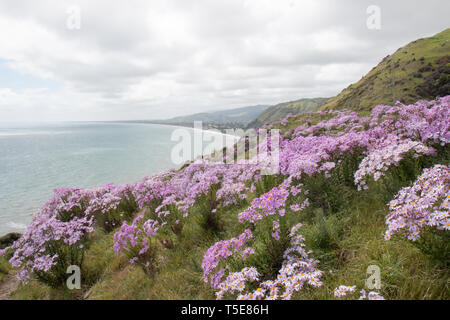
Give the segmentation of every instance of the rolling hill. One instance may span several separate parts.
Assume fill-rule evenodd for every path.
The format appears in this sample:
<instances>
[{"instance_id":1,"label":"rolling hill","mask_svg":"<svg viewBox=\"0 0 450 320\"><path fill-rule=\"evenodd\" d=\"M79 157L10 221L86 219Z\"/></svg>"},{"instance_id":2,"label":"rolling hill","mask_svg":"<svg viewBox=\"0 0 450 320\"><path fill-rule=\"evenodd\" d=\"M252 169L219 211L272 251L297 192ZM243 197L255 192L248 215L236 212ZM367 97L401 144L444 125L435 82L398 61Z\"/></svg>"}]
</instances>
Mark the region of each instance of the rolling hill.
<instances>
[{"instance_id":1,"label":"rolling hill","mask_svg":"<svg viewBox=\"0 0 450 320\"><path fill-rule=\"evenodd\" d=\"M378 104L394 104L397 100L406 103L412 103L420 99L432 99L437 96L444 96L450 93L450 28L449 28L431 37L419 39L397 50L394 54L386 56L383 60L358 82L349 86L336 96L325 103L320 109L340 109L344 108L359 111L369 110Z\"/></svg>"},{"instance_id":2,"label":"rolling hill","mask_svg":"<svg viewBox=\"0 0 450 320\"><path fill-rule=\"evenodd\" d=\"M157 120L157 122L174 124L191 123L195 121L201 121L207 123L242 123L246 124L254 119L268 108L270 106L264 105L256 105L228 110L216 111L217 112L199 113L195 114L186 116L180 116L164 120Z\"/></svg>"},{"instance_id":3,"label":"rolling hill","mask_svg":"<svg viewBox=\"0 0 450 320\"><path fill-rule=\"evenodd\" d=\"M318 110L329 98L314 98L310 99L307 98L298 100L282 103L272 106L266 110L255 119L247 125L249 128L261 126L261 125L279 120L283 118L289 114L299 114Z\"/></svg>"}]
</instances>

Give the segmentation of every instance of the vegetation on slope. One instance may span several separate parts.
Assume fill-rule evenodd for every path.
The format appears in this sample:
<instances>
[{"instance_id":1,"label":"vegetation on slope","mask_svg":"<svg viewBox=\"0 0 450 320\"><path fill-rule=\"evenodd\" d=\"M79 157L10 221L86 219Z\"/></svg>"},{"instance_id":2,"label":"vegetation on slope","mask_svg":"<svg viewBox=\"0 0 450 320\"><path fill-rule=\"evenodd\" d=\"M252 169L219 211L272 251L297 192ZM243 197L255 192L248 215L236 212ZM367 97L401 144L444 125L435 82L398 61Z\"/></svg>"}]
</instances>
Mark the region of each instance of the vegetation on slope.
<instances>
[{"instance_id":1,"label":"vegetation on slope","mask_svg":"<svg viewBox=\"0 0 450 320\"><path fill-rule=\"evenodd\" d=\"M5 275L8 274L11 268L10 264L8 262L5 258L1 257L0 260L0 284L3 280Z\"/></svg>"},{"instance_id":2,"label":"vegetation on slope","mask_svg":"<svg viewBox=\"0 0 450 320\"><path fill-rule=\"evenodd\" d=\"M424 170L436 164L450 165L450 150L448 144L448 98L436 102L408 106L377 108L369 115L366 105L354 105L355 99L346 106L363 112L357 113L315 112L289 117L280 122L285 140L283 162L286 172L257 179L244 170L234 172L247 178L243 183L233 180L234 173L225 180L215 179L227 175L227 171L189 164L179 171L143 181L141 185L109 186L96 190L65 189L47 204L42 214L43 223L32 226L24 241L13 250L26 248L12 261L32 278L11 295L15 299L214 299L217 292L205 281L205 253L224 239L233 239L247 227L238 217L268 193L281 190L290 176L294 177L296 185L309 192L310 204L299 212L291 206L305 204L297 198L289 198L285 213L278 220L282 228L281 240L275 239L270 218L251 229L255 236L252 243L256 253L246 262L237 257L228 264L234 271L251 264L261 270L262 280L273 279L281 268L287 243L286 228L300 223L306 251L312 250L311 258L318 260L317 268L321 270L320 284L314 280L318 287L306 285L292 294L291 299L334 299L333 290L341 285L365 287L368 266L375 265L381 269L381 294L387 299L450 299L449 242L448 231L434 229L427 225L417 242L398 235L385 241L387 216L392 213L388 204L403 188L411 185ZM381 179L368 179L368 190L358 191L355 175L360 169L361 160L385 150L386 145L401 150L411 143L420 149L409 151L381 175ZM445 89L447 72L441 69L425 71L429 59L435 61L427 52L439 50L416 49L413 56L421 52L424 58L418 61L425 69L420 73L424 79L436 78L432 84L417 80L415 90L430 95ZM82 290L68 290L64 284L65 266L79 260L82 266ZM189 206L189 216L183 219L172 197L168 204L168 211L159 212L166 194L178 196L177 191L188 199L183 203ZM61 237L48 236L47 230L60 230L60 226L79 231L75 237L73 232L63 233ZM46 256L33 256L28 249L37 244L46 246ZM166 219L167 227L144 224L161 215ZM135 230L142 230L139 240L151 239L149 248L148 243L132 245ZM225 205L220 198L218 190L237 201ZM449 35L447 30L432 38L442 42ZM1 259L3 273L10 273L11 266ZM178 174L184 176L182 182L167 182ZM447 66L447 59L442 53L438 64ZM375 139L378 146L367 143L366 139ZM151 269L144 263L151 257ZM374 90L366 90L359 95L364 96ZM440 198L438 205L449 204ZM304 174L308 169L314 169L312 174Z\"/></svg>"},{"instance_id":3,"label":"vegetation on slope","mask_svg":"<svg viewBox=\"0 0 450 320\"><path fill-rule=\"evenodd\" d=\"M254 119L268 108L270 106L264 105L258 105L252 106L238 108L227 110L223 110L212 112L208 112L198 113L190 115L184 116L180 116L168 119L162 120L148 120L136 121L139 122L143 122L167 124L188 126L192 126L194 121L201 121L208 124L240 124L241 126L245 125Z\"/></svg>"},{"instance_id":4,"label":"vegetation on slope","mask_svg":"<svg viewBox=\"0 0 450 320\"><path fill-rule=\"evenodd\" d=\"M292 299L334 299L333 289L343 284L364 287L369 265L380 266L382 283L381 294L388 299L450 299L448 260L442 259L448 252L448 247L439 250L437 255L430 255L423 247L423 242L414 243L400 236L388 241L384 239L386 228L385 220L389 210L387 204L402 187L410 185L425 168L437 163L450 164L450 149L445 145L437 148L437 154L420 158L406 157L398 167L388 171L380 181L369 181L369 190L358 191L353 182L353 174L363 156L359 153L349 154L336 169L331 171L328 178L321 173L301 179L306 189L310 192L311 205L298 214L289 213L290 224L302 222L301 232L305 239L306 249L313 251L312 256L320 261L318 267L322 272L322 287L316 288L306 286L293 294ZM34 299L38 298L65 299L215 299L214 291L204 282L201 262L207 250L218 241L231 238L242 232L245 227L236 217L252 204L252 200L273 189L287 178L283 175L272 175L256 182L256 187L244 200L217 210L218 221L205 220L211 213L211 198L205 196L198 199L190 211L189 217L183 220L183 227L175 233L159 232L154 237L156 257L155 268L149 276L139 265L130 262L126 252L114 253L113 246L115 241L113 234L120 230L116 228L108 229L104 222L97 226L87 241L83 270L83 290L68 291L64 286L50 287L34 278L14 292L12 297L16 299ZM268 249L256 253L256 258L251 261L268 272L279 267ZM296 119L297 125L306 130L331 117L329 113L316 113L311 117L303 115ZM134 217L126 218L129 212L134 212L133 217L143 212L132 206L122 207L108 215L108 222L122 216L128 221ZM343 129L338 122L327 133L339 136ZM274 241L269 238L257 238L255 248ZM316 126L316 137L325 127ZM345 113L342 119L349 119ZM277 249L273 253L284 252ZM442 132L443 137L449 132ZM358 122L353 127L358 128ZM292 136L292 131L286 137Z\"/></svg>"},{"instance_id":5,"label":"vegetation on slope","mask_svg":"<svg viewBox=\"0 0 450 320\"><path fill-rule=\"evenodd\" d=\"M432 99L437 96L444 96L450 93L450 29L446 29L440 33L428 38L418 39L399 49L393 54L386 57L358 82L349 86L336 96L332 98L321 107L322 110L331 109L351 109L356 111L369 110L375 106L381 104L391 105L398 101L409 104L421 99Z\"/></svg>"},{"instance_id":6,"label":"vegetation on slope","mask_svg":"<svg viewBox=\"0 0 450 320\"><path fill-rule=\"evenodd\" d=\"M450 275L448 269L431 260L415 246L405 239L398 239L394 242L388 242L383 239L385 228L384 218L387 213L386 203L380 199L379 194L369 193L362 194L349 193L347 197L353 199L346 208L342 208L330 215L316 209L304 216L302 232L307 240L307 248L315 251L315 257L321 261L319 268L324 271L323 281L325 285L320 288L307 288L294 296L293 299L334 299L333 289L342 284L365 286L367 266L376 265L381 268L382 293L386 299L450 299L450 286L448 282ZM203 282L203 274L200 263L206 250L218 240L232 238L240 226L236 222L236 215L246 208L245 204L224 213L224 230L213 236L206 234L192 218L183 232L183 237L179 244L172 249L163 248L159 255L160 267L154 278L149 278L138 266L129 264L125 256L116 256L112 248L112 235L99 235L87 252L86 261L91 269L96 269L98 273L98 280L92 287L84 286L81 292L62 289L53 289L34 280L23 286L13 293L12 299L95 299L215 299L213 290Z\"/></svg>"},{"instance_id":7,"label":"vegetation on slope","mask_svg":"<svg viewBox=\"0 0 450 320\"><path fill-rule=\"evenodd\" d=\"M306 98L304 99L282 103L272 106L266 110L261 114L254 120L248 124L248 128L252 128L259 127L265 124L274 122L282 119L289 114L295 115L303 113L315 111L319 109L329 98L314 98L310 99Z\"/></svg>"}]
</instances>

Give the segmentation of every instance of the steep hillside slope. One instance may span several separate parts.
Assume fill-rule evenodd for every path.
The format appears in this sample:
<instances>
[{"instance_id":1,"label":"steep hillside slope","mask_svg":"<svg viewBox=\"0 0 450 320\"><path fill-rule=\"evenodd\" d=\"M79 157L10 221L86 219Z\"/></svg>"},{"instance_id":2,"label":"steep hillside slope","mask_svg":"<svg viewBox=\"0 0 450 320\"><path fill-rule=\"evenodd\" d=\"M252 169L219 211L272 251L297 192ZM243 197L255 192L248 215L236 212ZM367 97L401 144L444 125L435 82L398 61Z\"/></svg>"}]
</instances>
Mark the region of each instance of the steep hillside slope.
<instances>
[{"instance_id":1,"label":"steep hillside slope","mask_svg":"<svg viewBox=\"0 0 450 320\"><path fill-rule=\"evenodd\" d=\"M448 210L450 202L450 152L449 143L450 96L436 100L407 106L379 106L367 117L348 111L319 112L297 116L305 118L293 133L285 136L280 153L280 174L260 176L260 165L236 163L224 164L201 162L191 164L182 169L145 178L142 182L120 186L107 185L93 190L75 188L63 189L48 202L22 238L4 253L19 265L10 272L4 257L0 257L0 267L6 264L6 276L17 271L20 278L29 275L31 279L5 297L15 299L178 299L355 299L359 297L373 299L449 299L450 245ZM83 278L81 290L66 290L66 270L69 265L81 265ZM365 294L368 272L373 266L379 267L382 284L376 293ZM54 260L54 253L63 259ZM345 293L343 287L355 292ZM52 236L39 237L43 232ZM93 217L88 221L79 217ZM37 245L47 251L36 250Z\"/></svg>"},{"instance_id":2,"label":"steep hillside slope","mask_svg":"<svg viewBox=\"0 0 450 320\"><path fill-rule=\"evenodd\" d=\"M265 111L254 120L255 121L250 122L248 126L249 128L261 126L261 125L279 120L290 114L294 115L309 112L315 111L321 107L329 98L315 98L309 99L307 98L294 101L282 103L272 106Z\"/></svg>"},{"instance_id":3,"label":"steep hillside slope","mask_svg":"<svg viewBox=\"0 0 450 320\"><path fill-rule=\"evenodd\" d=\"M412 105L378 106L364 116L350 110L305 113L291 117L283 127L283 139L279 149L279 171L269 175L260 175L265 161L221 163L199 161L187 165L177 171L169 171L145 178L137 183L117 186L110 184L94 189L66 188L55 190L54 196L44 205L23 236L10 247L0 252L0 272L8 276L16 272L26 282L13 292L7 291L7 297L14 299L178 299L307 299L450 299L450 223L449 216L450 194L450 95L433 101L420 101ZM67 266L78 265L82 271L82 284L80 290L67 290ZM369 275L374 266L379 270L380 286L367 294ZM445 84L427 86L423 81L414 89L426 93L445 89ZM436 69L421 76L426 78L435 72L436 78L446 80L446 73ZM264 140L257 149L269 151L268 143ZM355 110L368 110L354 105ZM16 265L13 269L7 258Z\"/></svg>"},{"instance_id":4,"label":"steep hillside slope","mask_svg":"<svg viewBox=\"0 0 450 320\"><path fill-rule=\"evenodd\" d=\"M431 99L437 96L444 96L450 93L450 28L430 38L418 39L399 49L395 53L384 58L379 65L374 68L358 82L349 86L338 95L330 100L321 107L322 110L329 109L351 109L356 111L369 110L378 104L392 104L398 101L405 103L411 103L420 99Z\"/></svg>"}]
</instances>

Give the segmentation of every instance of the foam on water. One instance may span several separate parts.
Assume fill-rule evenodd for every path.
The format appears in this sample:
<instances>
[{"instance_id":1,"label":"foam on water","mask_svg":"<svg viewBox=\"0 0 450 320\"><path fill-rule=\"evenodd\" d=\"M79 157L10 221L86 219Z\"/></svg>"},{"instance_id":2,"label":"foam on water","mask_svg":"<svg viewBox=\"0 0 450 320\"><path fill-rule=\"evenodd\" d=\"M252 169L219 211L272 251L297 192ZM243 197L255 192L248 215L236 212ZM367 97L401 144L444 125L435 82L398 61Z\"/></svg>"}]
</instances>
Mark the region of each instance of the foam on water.
<instances>
[{"instance_id":1,"label":"foam on water","mask_svg":"<svg viewBox=\"0 0 450 320\"><path fill-rule=\"evenodd\" d=\"M0 131L0 137L20 136L42 135L52 135L65 134L69 134L72 133L68 131L64 132L41 131L34 131L30 132L26 131L16 131L10 130L12 131L8 131L4 132Z\"/></svg>"},{"instance_id":2,"label":"foam on water","mask_svg":"<svg viewBox=\"0 0 450 320\"><path fill-rule=\"evenodd\" d=\"M16 230L20 231L24 231L26 229L27 225L23 223L9 222L6 223L7 227L11 229L11 231Z\"/></svg>"}]
</instances>

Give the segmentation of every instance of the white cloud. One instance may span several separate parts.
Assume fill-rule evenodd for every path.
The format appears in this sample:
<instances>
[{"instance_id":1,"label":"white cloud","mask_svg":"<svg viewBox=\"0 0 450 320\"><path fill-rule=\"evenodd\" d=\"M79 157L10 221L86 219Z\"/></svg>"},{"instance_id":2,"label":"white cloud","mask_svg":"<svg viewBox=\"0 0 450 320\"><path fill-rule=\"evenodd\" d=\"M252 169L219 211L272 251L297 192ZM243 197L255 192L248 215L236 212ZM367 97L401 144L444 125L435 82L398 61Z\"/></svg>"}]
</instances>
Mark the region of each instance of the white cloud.
<instances>
[{"instance_id":1,"label":"white cloud","mask_svg":"<svg viewBox=\"0 0 450 320\"><path fill-rule=\"evenodd\" d=\"M0 58L18 72L60 82L62 87L37 90L0 88L0 120L36 119L41 120L90 120L162 118L202 111L258 104L270 104L304 97L327 96L336 94L350 83L356 81L387 54L412 40L438 32L446 28L446 17L450 4L439 1L377 1L382 10L382 30L372 31L366 29L366 8L372 1L292 0L273 1L265 0L244 0L202 1L198 0L122 1L50 1L0 0ZM67 8L77 4L81 10L81 30L66 29Z\"/></svg>"}]
</instances>

